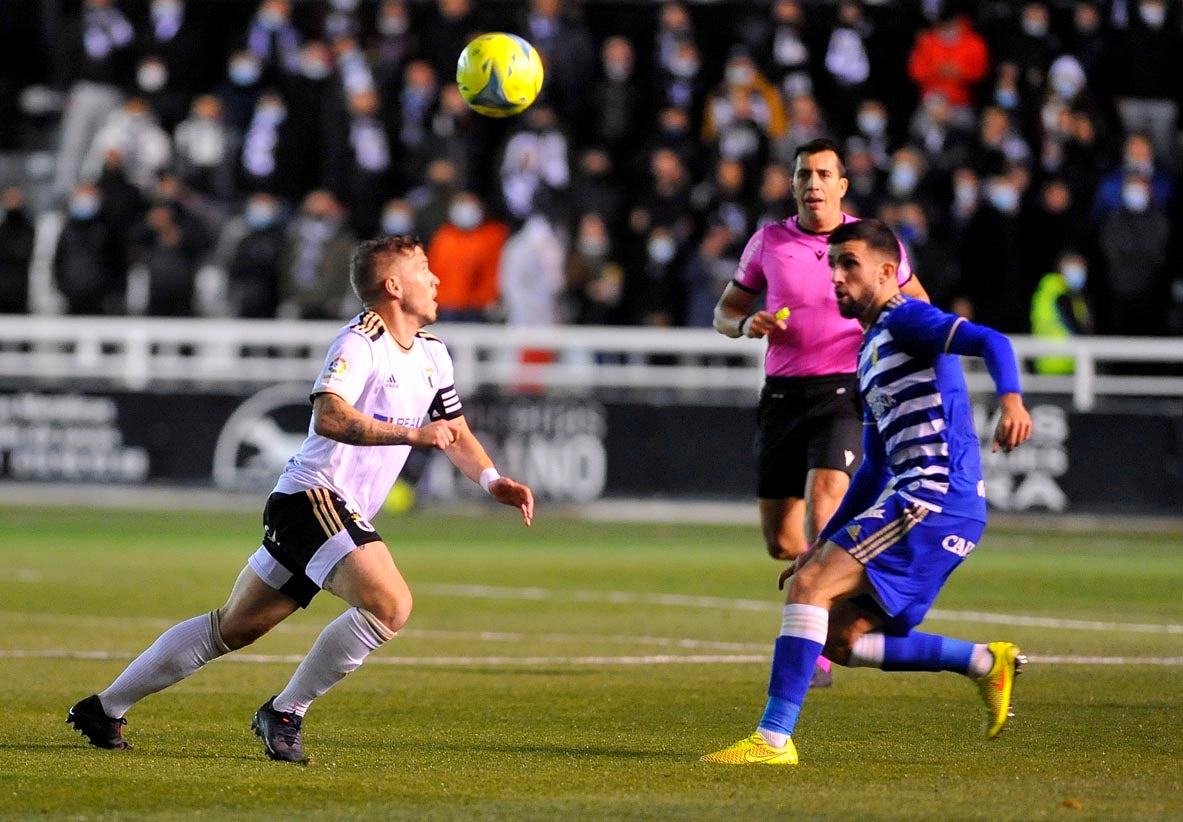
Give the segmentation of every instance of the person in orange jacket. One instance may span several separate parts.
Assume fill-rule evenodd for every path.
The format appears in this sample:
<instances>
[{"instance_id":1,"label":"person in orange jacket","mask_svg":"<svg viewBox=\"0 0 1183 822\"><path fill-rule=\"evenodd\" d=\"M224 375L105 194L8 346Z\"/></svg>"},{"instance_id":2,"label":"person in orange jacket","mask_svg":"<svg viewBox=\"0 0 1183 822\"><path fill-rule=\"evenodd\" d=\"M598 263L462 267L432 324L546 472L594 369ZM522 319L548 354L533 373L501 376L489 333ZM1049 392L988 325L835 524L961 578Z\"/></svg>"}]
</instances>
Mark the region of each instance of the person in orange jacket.
<instances>
[{"instance_id":1,"label":"person in orange jacket","mask_svg":"<svg viewBox=\"0 0 1183 822\"><path fill-rule=\"evenodd\" d=\"M972 103L972 86L983 79L989 71L989 54L986 42L974 29L968 18L962 13L952 10L945 12L934 27L919 34L908 63L908 74L918 86L922 98L931 93L940 93L956 111L969 111Z\"/></svg>"},{"instance_id":2,"label":"person in orange jacket","mask_svg":"<svg viewBox=\"0 0 1183 822\"><path fill-rule=\"evenodd\" d=\"M481 199L473 192L461 191L452 198L446 220L431 240L427 253L440 280L437 297L440 321L457 321L484 322L499 298L498 277L501 250L508 237L508 227L500 221L487 219Z\"/></svg>"}]
</instances>

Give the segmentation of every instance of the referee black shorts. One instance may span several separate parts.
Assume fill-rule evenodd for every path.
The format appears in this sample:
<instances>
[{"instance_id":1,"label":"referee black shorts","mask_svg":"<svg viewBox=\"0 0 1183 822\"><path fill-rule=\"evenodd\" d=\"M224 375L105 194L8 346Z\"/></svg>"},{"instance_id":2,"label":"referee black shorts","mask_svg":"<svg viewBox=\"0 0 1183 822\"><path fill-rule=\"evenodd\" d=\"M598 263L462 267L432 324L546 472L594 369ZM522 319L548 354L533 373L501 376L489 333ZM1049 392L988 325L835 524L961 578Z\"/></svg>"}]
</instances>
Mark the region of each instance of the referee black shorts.
<instances>
[{"instance_id":1,"label":"referee black shorts","mask_svg":"<svg viewBox=\"0 0 1183 822\"><path fill-rule=\"evenodd\" d=\"M358 546L382 540L371 524L349 510L341 497L323 487L292 494L272 493L268 499L263 514L264 536L262 546L248 559L248 564L264 582L295 600L302 608L306 608L322 587L326 576L341 560Z\"/></svg>"},{"instance_id":2,"label":"referee black shorts","mask_svg":"<svg viewBox=\"0 0 1183 822\"><path fill-rule=\"evenodd\" d=\"M760 396L754 452L757 465L757 497L767 499L804 498L807 474L813 468L831 468L853 474L862 459L862 409L856 374L813 377L767 377Z\"/></svg>"}]
</instances>

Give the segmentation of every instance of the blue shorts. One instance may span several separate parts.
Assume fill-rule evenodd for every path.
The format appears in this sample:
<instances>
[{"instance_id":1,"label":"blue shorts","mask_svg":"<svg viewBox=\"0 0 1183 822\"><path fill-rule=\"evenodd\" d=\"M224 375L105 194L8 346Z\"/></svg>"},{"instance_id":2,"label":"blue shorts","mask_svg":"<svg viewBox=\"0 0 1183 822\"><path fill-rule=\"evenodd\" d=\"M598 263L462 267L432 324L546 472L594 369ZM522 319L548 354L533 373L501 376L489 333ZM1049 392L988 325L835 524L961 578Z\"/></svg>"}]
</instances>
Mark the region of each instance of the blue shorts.
<instances>
[{"instance_id":1,"label":"blue shorts","mask_svg":"<svg viewBox=\"0 0 1183 822\"><path fill-rule=\"evenodd\" d=\"M855 600L882 617L884 633L903 635L922 622L950 574L976 546L984 530L985 522L932 511L896 494L857 516L828 539L840 546L864 566L874 591L873 602Z\"/></svg>"}]
</instances>

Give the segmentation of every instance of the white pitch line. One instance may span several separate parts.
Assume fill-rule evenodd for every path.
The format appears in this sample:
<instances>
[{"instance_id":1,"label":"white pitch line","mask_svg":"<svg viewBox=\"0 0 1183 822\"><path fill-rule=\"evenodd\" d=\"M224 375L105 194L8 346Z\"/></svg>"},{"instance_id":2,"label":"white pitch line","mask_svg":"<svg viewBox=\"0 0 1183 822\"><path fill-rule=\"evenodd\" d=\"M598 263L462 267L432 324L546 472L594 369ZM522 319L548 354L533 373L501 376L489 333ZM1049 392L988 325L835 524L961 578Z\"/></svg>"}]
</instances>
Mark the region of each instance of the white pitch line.
<instances>
[{"instance_id":1,"label":"white pitch line","mask_svg":"<svg viewBox=\"0 0 1183 822\"><path fill-rule=\"evenodd\" d=\"M578 590L568 591L529 587L504 587L480 585L424 584L416 589L453 597L510 600L595 602L599 603L655 605L709 609L770 612L778 611L784 606L777 601L649 593ZM933 609L928 614L929 618L961 622L1088 631L1173 634L1183 634L1183 624L1144 624L1000 614L987 612Z\"/></svg>"},{"instance_id":2,"label":"white pitch line","mask_svg":"<svg viewBox=\"0 0 1183 822\"><path fill-rule=\"evenodd\" d=\"M767 663L771 657L767 654L731 654L709 655L689 655L573 656L434 656L429 657L373 656L368 658L367 665L413 666L476 666L525 667L567 665L575 666L598 665L735 664ZM1183 657L1045 656L1031 655L1028 662L1043 665L1092 665L1115 666L1145 665L1175 667L1183 666ZM72 651L52 649L0 649L0 658L15 659L55 659L111 661L129 660L135 657L135 653L103 651ZM298 664L304 657L297 654L233 654L220 660L244 664Z\"/></svg>"}]
</instances>

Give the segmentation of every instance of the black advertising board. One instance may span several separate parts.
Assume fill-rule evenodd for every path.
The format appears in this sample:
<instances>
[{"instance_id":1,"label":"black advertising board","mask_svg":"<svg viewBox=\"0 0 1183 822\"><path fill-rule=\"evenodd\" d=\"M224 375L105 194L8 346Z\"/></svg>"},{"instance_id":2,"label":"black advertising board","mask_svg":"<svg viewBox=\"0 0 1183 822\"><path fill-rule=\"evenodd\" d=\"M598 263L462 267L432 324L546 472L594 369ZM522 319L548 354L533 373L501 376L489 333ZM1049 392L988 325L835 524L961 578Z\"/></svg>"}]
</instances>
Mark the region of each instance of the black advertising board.
<instances>
[{"instance_id":1,"label":"black advertising board","mask_svg":"<svg viewBox=\"0 0 1183 822\"><path fill-rule=\"evenodd\" d=\"M306 433L310 414L307 384L281 384L248 394L119 392L65 393L32 390L0 392L0 484L5 480L195 485L267 491ZM605 497L743 500L754 497L752 445L756 416L753 406L603 402L588 397L466 397L466 416L503 471L532 484L540 498L582 503ZM1175 416L1072 414L1061 403L1028 398L1036 427L1031 440L1010 455L992 454L988 441L995 421L988 404L975 405L975 422L981 441L988 500L997 510L1177 515L1183 508L1183 422ZM426 493L438 500L479 494L480 490L457 475L445 458L428 459L419 482Z\"/></svg>"}]
</instances>

